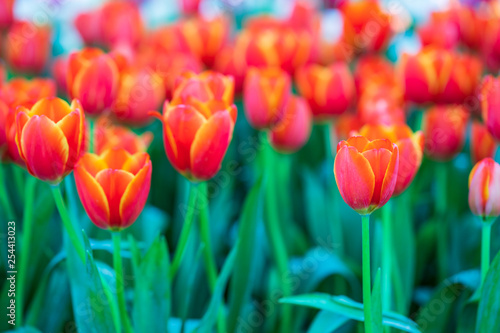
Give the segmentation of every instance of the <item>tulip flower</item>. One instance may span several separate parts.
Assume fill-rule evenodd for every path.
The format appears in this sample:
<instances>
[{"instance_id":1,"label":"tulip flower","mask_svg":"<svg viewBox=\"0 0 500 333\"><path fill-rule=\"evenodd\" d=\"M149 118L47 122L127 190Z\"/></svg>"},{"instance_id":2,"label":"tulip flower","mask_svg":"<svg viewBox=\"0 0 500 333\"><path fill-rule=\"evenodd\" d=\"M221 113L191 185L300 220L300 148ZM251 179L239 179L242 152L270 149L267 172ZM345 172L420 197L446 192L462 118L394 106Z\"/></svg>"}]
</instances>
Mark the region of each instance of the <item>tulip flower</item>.
<instances>
[{"instance_id":1,"label":"tulip flower","mask_svg":"<svg viewBox=\"0 0 500 333\"><path fill-rule=\"evenodd\" d=\"M383 139L387 139L398 146L399 154L399 162L396 185L394 191L393 196L397 196L406 190L413 180L421 164L423 155L424 138L421 130L415 133L405 124L389 125L391 126L381 125L368 125L363 126L358 133L370 140Z\"/></svg>"},{"instance_id":2,"label":"tulip flower","mask_svg":"<svg viewBox=\"0 0 500 333\"><path fill-rule=\"evenodd\" d=\"M498 110L500 107L500 80L491 76L486 76L483 81L480 92L481 109L483 121L486 126L488 130L495 139L500 140L500 118L498 114Z\"/></svg>"},{"instance_id":3,"label":"tulip flower","mask_svg":"<svg viewBox=\"0 0 500 333\"><path fill-rule=\"evenodd\" d=\"M357 110L361 121L366 124L381 124L388 125L405 123L406 117L404 110L404 105L400 98L399 89L387 86L382 86L369 89L359 98Z\"/></svg>"},{"instance_id":4,"label":"tulip flower","mask_svg":"<svg viewBox=\"0 0 500 333\"><path fill-rule=\"evenodd\" d=\"M398 83L395 79L395 70L392 64L388 60L381 56L369 55L364 55L359 59L354 72L354 80L358 94L362 94L366 90L368 86L374 85L378 86L383 85L395 85Z\"/></svg>"},{"instance_id":5,"label":"tulip flower","mask_svg":"<svg viewBox=\"0 0 500 333\"><path fill-rule=\"evenodd\" d=\"M0 0L0 30L6 29L7 28L12 24L13 20L13 14L14 0Z\"/></svg>"},{"instance_id":6,"label":"tulip flower","mask_svg":"<svg viewBox=\"0 0 500 333\"><path fill-rule=\"evenodd\" d=\"M68 57L64 56L58 56L53 62L51 73L56 83L58 92L63 95L67 95L68 93L67 77L68 67Z\"/></svg>"},{"instance_id":7,"label":"tulip flower","mask_svg":"<svg viewBox=\"0 0 500 333\"><path fill-rule=\"evenodd\" d=\"M484 37L484 33L487 29L487 20L476 13L475 9L465 6L460 6L457 10L459 29L460 38L463 44L464 44L469 48L473 50L480 50L481 48Z\"/></svg>"},{"instance_id":8,"label":"tulip flower","mask_svg":"<svg viewBox=\"0 0 500 333\"><path fill-rule=\"evenodd\" d=\"M446 11L442 12L435 12L431 13L430 21L426 24L419 27L417 31L423 46L427 46L429 45L449 49L454 48L458 43L460 38L458 16L452 11Z\"/></svg>"},{"instance_id":9,"label":"tulip flower","mask_svg":"<svg viewBox=\"0 0 500 333\"><path fill-rule=\"evenodd\" d=\"M167 156L172 165L177 171L190 180L195 181L201 181L210 179L215 176L221 167L221 163L231 141L238 111L234 105L228 105L221 101L211 101L203 103L193 99L192 104L180 105L170 105L165 103L162 116L157 112L150 113L162 121L164 132L164 143Z\"/></svg>"},{"instance_id":10,"label":"tulip flower","mask_svg":"<svg viewBox=\"0 0 500 333\"><path fill-rule=\"evenodd\" d=\"M198 11L201 0L181 0L180 2L181 8L180 8L182 13L185 15L190 15L198 13Z\"/></svg>"},{"instance_id":11,"label":"tulip flower","mask_svg":"<svg viewBox=\"0 0 500 333\"><path fill-rule=\"evenodd\" d=\"M466 128L469 117L467 110L462 106L436 106L425 111L423 122L423 128L425 140L425 153L431 158L440 161L445 161L454 158L460 151L464 145Z\"/></svg>"},{"instance_id":12,"label":"tulip flower","mask_svg":"<svg viewBox=\"0 0 500 333\"><path fill-rule=\"evenodd\" d=\"M272 146L278 151L286 153L291 153L298 150L307 143L311 132L312 122L312 114L307 103L303 98L292 95L285 106L284 117L269 133L269 140Z\"/></svg>"},{"instance_id":13,"label":"tulip flower","mask_svg":"<svg viewBox=\"0 0 500 333\"><path fill-rule=\"evenodd\" d=\"M488 158L493 158L497 149L497 145L493 137L485 126L476 120L472 122L471 130L470 143L470 147L471 159L473 163L476 163L483 159Z\"/></svg>"},{"instance_id":14,"label":"tulip flower","mask_svg":"<svg viewBox=\"0 0 500 333\"><path fill-rule=\"evenodd\" d=\"M119 84L119 72L117 66L111 57L98 49L90 48L86 48L81 51L73 53L69 56L67 79L68 90L71 97L79 99L85 111L90 115L94 116L100 114L114 103L118 92Z\"/></svg>"},{"instance_id":15,"label":"tulip flower","mask_svg":"<svg viewBox=\"0 0 500 333\"><path fill-rule=\"evenodd\" d=\"M239 49L233 46L228 46L222 50L216 57L214 64L214 69L223 74L234 77L234 90L238 93L242 92L245 76L247 69L247 64L245 60L245 56L243 52Z\"/></svg>"},{"instance_id":16,"label":"tulip flower","mask_svg":"<svg viewBox=\"0 0 500 333\"><path fill-rule=\"evenodd\" d=\"M296 82L299 93L306 99L310 106L316 120L339 115L346 111L352 102L355 92L354 82L351 74L345 63L337 63L328 67L324 67L317 65L309 65L297 70L296 77Z\"/></svg>"},{"instance_id":17,"label":"tulip flower","mask_svg":"<svg viewBox=\"0 0 500 333\"><path fill-rule=\"evenodd\" d=\"M286 72L278 68L267 68L263 69L251 68L247 73L244 85L243 100L247 119L254 128L260 129L271 128L282 120L284 113L286 104L291 94L291 82L290 78Z\"/></svg>"},{"instance_id":18,"label":"tulip flower","mask_svg":"<svg viewBox=\"0 0 500 333\"><path fill-rule=\"evenodd\" d=\"M165 97L164 84L160 76L154 72L147 69L129 69L123 71L120 76L120 84L117 96L111 108L113 113L118 120L134 125L139 126L147 124L150 120L149 111L157 110L160 106Z\"/></svg>"},{"instance_id":19,"label":"tulip flower","mask_svg":"<svg viewBox=\"0 0 500 333\"><path fill-rule=\"evenodd\" d=\"M16 71L36 74L43 71L48 60L51 50L51 28L48 26L39 26L27 21L18 21L13 23L8 32L5 47L5 57L6 61L11 68Z\"/></svg>"},{"instance_id":20,"label":"tulip flower","mask_svg":"<svg viewBox=\"0 0 500 333\"><path fill-rule=\"evenodd\" d=\"M170 104L172 105L183 104L187 103L189 99L195 99L201 102L207 102L211 100L219 100L224 102L229 105L233 104L234 94L234 80L231 76L227 76L211 71L206 71L199 74L196 74L192 72L184 72L177 80L177 82L174 88L173 98Z\"/></svg>"},{"instance_id":21,"label":"tulip flower","mask_svg":"<svg viewBox=\"0 0 500 333\"><path fill-rule=\"evenodd\" d=\"M334 123L334 126L331 127L332 133L330 137L332 138L332 146L337 144L339 142L333 138L337 138L339 140L346 140L350 137L352 132L358 132L363 125L358 115L351 113L344 113L338 117Z\"/></svg>"},{"instance_id":22,"label":"tulip flower","mask_svg":"<svg viewBox=\"0 0 500 333\"><path fill-rule=\"evenodd\" d=\"M124 148L129 154L134 154L138 152L146 152L153 138L152 132L146 132L141 135L136 134L128 128L112 124L107 118L101 116L96 123L95 136L95 150L98 155L111 148Z\"/></svg>"},{"instance_id":23,"label":"tulip flower","mask_svg":"<svg viewBox=\"0 0 500 333\"><path fill-rule=\"evenodd\" d=\"M500 68L500 23L497 17L492 17L486 21L482 27L480 37L480 41L482 45L481 49L481 53L485 63L489 70L493 72L497 72Z\"/></svg>"},{"instance_id":24,"label":"tulip flower","mask_svg":"<svg viewBox=\"0 0 500 333\"><path fill-rule=\"evenodd\" d=\"M398 146L386 139L379 139L371 141L362 136L354 136L345 141L338 142L337 153L334 164L335 179L342 197L349 206L361 215L367 215L386 204L394 192L397 181L399 162L399 151Z\"/></svg>"},{"instance_id":25,"label":"tulip flower","mask_svg":"<svg viewBox=\"0 0 500 333\"><path fill-rule=\"evenodd\" d=\"M16 141L21 158L25 161L28 171L35 177L53 184L58 184L65 176L71 172L80 156L84 134L84 112L80 104L76 99L72 102L71 106L59 98L44 98L37 102L30 110L24 107L18 107L16 118Z\"/></svg>"},{"instance_id":26,"label":"tulip flower","mask_svg":"<svg viewBox=\"0 0 500 333\"><path fill-rule=\"evenodd\" d=\"M75 167L75 180L78 193L84 208L93 223L100 228L118 231L128 227L133 224L143 209L149 193L151 180L152 166L149 155L145 153L131 154L121 148L113 148L105 151L98 155L90 153L84 154Z\"/></svg>"}]
</instances>

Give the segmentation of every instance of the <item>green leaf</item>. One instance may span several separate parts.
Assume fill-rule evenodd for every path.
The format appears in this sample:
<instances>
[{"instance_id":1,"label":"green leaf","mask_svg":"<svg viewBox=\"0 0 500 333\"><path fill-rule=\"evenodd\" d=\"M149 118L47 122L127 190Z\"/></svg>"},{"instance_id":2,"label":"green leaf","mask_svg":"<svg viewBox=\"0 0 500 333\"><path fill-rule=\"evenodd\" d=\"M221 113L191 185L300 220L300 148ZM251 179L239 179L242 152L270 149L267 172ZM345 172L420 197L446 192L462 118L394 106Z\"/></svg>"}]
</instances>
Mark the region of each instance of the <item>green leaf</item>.
<instances>
[{"instance_id":1,"label":"green leaf","mask_svg":"<svg viewBox=\"0 0 500 333\"><path fill-rule=\"evenodd\" d=\"M372 314L374 326L374 332L382 332L383 328L382 322L383 322L382 313L382 309L381 286L381 270L382 269L378 268L372 291Z\"/></svg>"},{"instance_id":2,"label":"green leaf","mask_svg":"<svg viewBox=\"0 0 500 333\"><path fill-rule=\"evenodd\" d=\"M333 296L321 293L314 293L312 294L306 294L284 298L279 301L282 303L286 303L310 307L323 310L327 310L347 317L359 321L364 321L363 304L356 302L345 296ZM405 317L399 314L391 312L385 312L383 315L383 325L389 326L406 332L417 333L420 331L416 323Z\"/></svg>"},{"instance_id":3,"label":"green leaf","mask_svg":"<svg viewBox=\"0 0 500 333\"><path fill-rule=\"evenodd\" d=\"M207 310L205 314L202 318L198 327L197 332L211 332L217 317L223 297L227 282L232 271L237 257L237 253L238 243L229 254L223 266L220 274L215 285L214 291L209 305Z\"/></svg>"},{"instance_id":4,"label":"green leaf","mask_svg":"<svg viewBox=\"0 0 500 333\"><path fill-rule=\"evenodd\" d=\"M133 313L134 327L137 332L164 332L168 324L168 319L170 315L170 304L171 298L169 272L169 256L166 243L164 237L157 237L153 242L135 272L135 279L134 304Z\"/></svg>"},{"instance_id":5,"label":"green leaf","mask_svg":"<svg viewBox=\"0 0 500 333\"><path fill-rule=\"evenodd\" d=\"M479 303L478 314L478 318L476 332L481 333L500 332L500 322L499 318L500 310L500 253L498 253L492 263L489 269L483 284L481 299Z\"/></svg>"},{"instance_id":6,"label":"green leaf","mask_svg":"<svg viewBox=\"0 0 500 333\"><path fill-rule=\"evenodd\" d=\"M232 332L236 330L237 320L241 313L243 305L248 298L251 290L251 285L250 280L252 263L254 256L256 227L258 219L262 214L263 199L262 182L262 178L259 178L256 182L246 198L241 215L238 236L239 241L236 250L236 262L229 288L229 295L231 295L229 302L228 327L228 331Z\"/></svg>"},{"instance_id":7,"label":"green leaf","mask_svg":"<svg viewBox=\"0 0 500 333\"><path fill-rule=\"evenodd\" d=\"M329 311L323 310L318 313L312 323L307 332L308 333L330 333L335 331L339 329L350 321L352 320L345 316L335 313Z\"/></svg>"}]
</instances>

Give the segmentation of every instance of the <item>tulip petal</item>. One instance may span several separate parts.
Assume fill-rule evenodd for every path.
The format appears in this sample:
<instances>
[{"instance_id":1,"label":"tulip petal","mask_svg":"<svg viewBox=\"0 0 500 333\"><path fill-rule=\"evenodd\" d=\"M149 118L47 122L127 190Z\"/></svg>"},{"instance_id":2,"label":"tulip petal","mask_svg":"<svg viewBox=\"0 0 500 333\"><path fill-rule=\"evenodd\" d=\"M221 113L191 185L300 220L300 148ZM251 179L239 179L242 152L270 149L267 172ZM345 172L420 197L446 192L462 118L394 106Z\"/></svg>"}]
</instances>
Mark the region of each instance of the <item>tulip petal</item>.
<instances>
[{"instance_id":1,"label":"tulip petal","mask_svg":"<svg viewBox=\"0 0 500 333\"><path fill-rule=\"evenodd\" d=\"M371 141L366 145L362 151L366 151L374 149L386 149L390 152L394 151L393 150L393 144L387 139L378 139Z\"/></svg>"},{"instance_id":2,"label":"tulip petal","mask_svg":"<svg viewBox=\"0 0 500 333\"><path fill-rule=\"evenodd\" d=\"M103 190L108 202L109 210L109 228L117 228L121 227L122 221L120 215L120 202L128 186L134 177L131 173L123 170L111 169L105 169L98 173L95 178Z\"/></svg>"},{"instance_id":3,"label":"tulip petal","mask_svg":"<svg viewBox=\"0 0 500 333\"><path fill-rule=\"evenodd\" d=\"M125 149L121 148L110 148L103 153L101 154L101 158L106 164L110 169L122 169L124 164L131 158L131 154L128 153Z\"/></svg>"},{"instance_id":4,"label":"tulip petal","mask_svg":"<svg viewBox=\"0 0 500 333\"><path fill-rule=\"evenodd\" d=\"M361 154L357 151L355 147L346 146L338 151L334 164L334 173L337 184L342 197L349 206L361 214L366 214L375 189L375 175L371 168L369 161Z\"/></svg>"},{"instance_id":5,"label":"tulip petal","mask_svg":"<svg viewBox=\"0 0 500 333\"><path fill-rule=\"evenodd\" d=\"M48 97L40 100L34 104L29 113L30 116L39 115L39 116L44 115L55 123L57 123L71 112L70 106L63 100L55 97Z\"/></svg>"},{"instance_id":6,"label":"tulip petal","mask_svg":"<svg viewBox=\"0 0 500 333\"><path fill-rule=\"evenodd\" d=\"M76 186L80 199L85 210L92 221L97 226L104 229L108 228L109 214L110 214L109 209L108 201L104 192L104 191L92 174L87 171L84 163L80 161L74 169ZM82 159L88 156L97 156L92 154L85 154Z\"/></svg>"},{"instance_id":7,"label":"tulip petal","mask_svg":"<svg viewBox=\"0 0 500 333\"><path fill-rule=\"evenodd\" d=\"M21 139L21 134L26 124L29 120L30 118L27 114L28 110L24 107L20 107L17 114L16 119L16 133L15 138L16 144L18 148L19 154L24 161L26 160L26 156L25 158L24 153L22 150Z\"/></svg>"},{"instance_id":8,"label":"tulip petal","mask_svg":"<svg viewBox=\"0 0 500 333\"><path fill-rule=\"evenodd\" d=\"M373 196L370 203L378 206L381 199L381 193L385 175L388 167L391 160L392 152L384 148L380 148L378 149L372 149L364 151L362 154L368 161L373 172L374 176L374 189Z\"/></svg>"},{"instance_id":9,"label":"tulip petal","mask_svg":"<svg viewBox=\"0 0 500 333\"><path fill-rule=\"evenodd\" d=\"M144 165L150 161L150 156L146 153L138 153L129 157L129 158L123 165L122 169L131 173L135 176L144 166Z\"/></svg>"},{"instance_id":10,"label":"tulip petal","mask_svg":"<svg viewBox=\"0 0 500 333\"><path fill-rule=\"evenodd\" d=\"M394 148L391 157L390 161L385 173L382 185L380 197L380 201L378 207L385 205L392 195L393 195L397 180L397 177L399 169L399 151L398 147L394 144Z\"/></svg>"},{"instance_id":11,"label":"tulip petal","mask_svg":"<svg viewBox=\"0 0 500 333\"><path fill-rule=\"evenodd\" d=\"M108 167L105 161L101 159L101 157L95 154L89 153L85 153L81 158L78 163L79 165L83 165L83 166L89 174L93 177L95 177L97 173L103 170L108 168Z\"/></svg>"},{"instance_id":12,"label":"tulip petal","mask_svg":"<svg viewBox=\"0 0 500 333\"><path fill-rule=\"evenodd\" d=\"M366 138L362 136L351 136L347 141L347 142L350 146L355 147L358 151L359 152L363 152L365 147L370 141Z\"/></svg>"},{"instance_id":13,"label":"tulip petal","mask_svg":"<svg viewBox=\"0 0 500 333\"><path fill-rule=\"evenodd\" d=\"M62 131L53 121L46 117L35 115L27 122L22 131L21 138L21 149L25 158L27 167L30 173L41 180L48 181L56 181L65 174L65 168L69 154L69 148L67 140Z\"/></svg>"},{"instance_id":14,"label":"tulip petal","mask_svg":"<svg viewBox=\"0 0 500 333\"><path fill-rule=\"evenodd\" d=\"M190 154L191 162L191 172L195 178L204 180L212 178L219 170L222 161L232 138L234 126L231 116L228 111L221 111L212 116L199 130L194 139Z\"/></svg>"},{"instance_id":15,"label":"tulip petal","mask_svg":"<svg viewBox=\"0 0 500 333\"><path fill-rule=\"evenodd\" d=\"M398 195L404 191L412 182L421 164L423 155L421 146L416 141L414 138L410 137L410 138L403 139L397 142L399 153L399 165L398 169L396 186L394 191L394 195Z\"/></svg>"},{"instance_id":16,"label":"tulip petal","mask_svg":"<svg viewBox=\"0 0 500 333\"><path fill-rule=\"evenodd\" d=\"M147 200L150 189L152 166L151 162L149 160L128 185L122 197L119 210L122 222L122 228L128 227L135 221L142 211Z\"/></svg>"},{"instance_id":17,"label":"tulip petal","mask_svg":"<svg viewBox=\"0 0 500 333\"><path fill-rule=\"evenodd\" d=\"M67 162L67 168L72 169L75 164L80 156L80 152L82 136L83 128L83 112L80 110L75 110L57 122L57 126L61 129L67 140L69 149L69 156Z\"/></svg>"}]
</instances>

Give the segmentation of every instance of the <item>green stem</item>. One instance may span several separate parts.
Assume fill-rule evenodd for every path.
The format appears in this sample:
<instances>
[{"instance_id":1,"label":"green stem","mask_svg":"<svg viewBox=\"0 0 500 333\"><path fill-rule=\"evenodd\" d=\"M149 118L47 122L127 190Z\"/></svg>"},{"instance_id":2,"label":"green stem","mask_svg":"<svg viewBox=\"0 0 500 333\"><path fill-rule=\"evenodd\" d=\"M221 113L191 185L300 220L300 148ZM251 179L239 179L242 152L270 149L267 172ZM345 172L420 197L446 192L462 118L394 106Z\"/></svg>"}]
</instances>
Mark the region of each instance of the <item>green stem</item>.
<instances>
[{"instance_id":1,"label":"green stem","mask_svg":"<svg viewBox=\"0 0 500 333\"><path fill-rule=\"evenodd\" d=\"M371 300L371 280L370 257L370 224L369 215L363 215L362 218L362 275L363 293L364 313L365 333L374 333L373 330L372 307Z\"/></svg>"},{"instance_id":2,"label":"green stem","mask_svg":"<svg viewBox=\"0 0 500 333\"><path fill-rule=\"evenodd\" d=\"M118 230L112 233L113 249L113 266L115 271L116 277L116 289L117 301L121 319L122 325L126 333L131 333L133 332L127 312L126 305L124 290L123 269L122 265L121 248L120 244L121 240L121 234Z\"/></svg>"},{"instance_id":3,"label":"green stem","mask_svg":"<svg viewBox=\"0 0 500 333\"><path fill-rule=\"evenodd\" d=\"M392 285L391 280L393 268L393 255L394 253L392 243L392 204L390 200L386 205L382 207L383 223L382 228L383 236L382 259L382 289L383 295L382 302L384 311L391 310L392 304Z\"/></svg>"},{"instance_id":4,"label":"green stem","mask_svg":"<svg viewBox=\"0 0 500 333\"><path fill-rule=\"evenodd\" d=\"M5 176L4 173L6 165L2 164L1 166L0 164L0 202L6 214L6 216L5 216L7 220L14 220L15 218L15 213L14 213L12 204L10 201L6 186Z\"/></svg>"},{"instance_id":5,"label":"green stem","mask_svg":"<svg viewBox=\"0 0 500 333\"><path fill-rule=\"evenodd\" d=\"M438 217L437 245L438 266L438 275L439 281L443 281L448 275L448 257L447 253L448 249L448 233L447 210L447 172L448 174L447 163L437 163L436 168L437 196L436 201L436 210Z\"/></svg>"},{"instance_id":6,"label":"green stem","mask_svg":"<svg viewBox=\"0 0 500 333\"><path fill-rule=\"evenodd\" d=\"M90 153L94 153L95 151L94 143L95 129L95 119L89 117L89 148L88 148Z\"/></svg>"},{"instance_id":7,"label":"green stem","mask_svg":"<svg viewBox=\"0 0 500 333\"><path fill-rule=\"evenodd\" d=\"M289 277L288 256L283 236L282 230L280 230L280 225L278 209L277 194L274 171L274 163L273 158L274 152L269 144L268 147L265 147L267 155L266 156L267 177L266 196L265 207L266 217L264 220L274 259L276 263L280 279L281 286L283 293L283 297L291 296L292 292L291 285L286 280L287 275ZM291 332L291 305L283 304L281 332Z\"/></svg>"},{"instance_id":8,"label":"green stem","mask_svg":"<svg viewBox=\"0 0 500 333\"><path fill-rule=\"evenodd\" d=\"M194 185L190 183L189 198L184 223L174 256L172 263L170 272L172 281L175 276L179 267L187 245L194 217L197 195L197 190Z\"/></svg>"},{"instance_id":9,"label":"green stem","mask_svg":"<svg viewBox=\"0 0 500 333\"><path fill-rule=\"evenodd\" d=\"M65 229L77 253L81 260L85 263L85 251L83 245L83 243L78 235L76 230L74 228L67 210L65 206L64 200L62 196L59 184L51 186L51 188L55 202L62 220Z\"/></svg>"},{"instance_id":10,"label":"green stem","mask_svg":"<svg viewBox=\"0 0 500 333\"><path fill-rule=\"evenodd\" d=\"M16 297L17 305L19 310L17 314L17 324L22 327L23 323L23 316L25 292L27 286L25 281L27 280L28 270L29 255L31 251L31 238L33 226L33 209L34 195L36 184L36 178L30 176L26 182L24 192L26 194L24 207L23 224L22 243L21 256L19 256L19 270L17 285L18 283L18 292Z\"/></svg>"},{"instance_id":11,"label":"green stem","mask_svg":"<svg viewBox=\"0 0 500 333\"><path fill-rule=\"evenodd\" d=\"M24 181L25 171L24 169L19 166L15 165L11 165L14 167L12 167L14 182L16 186L18 194L22 202L25 198L25 191L24 191L26 186Z\"/></svg>"},{"instance_id":12,"label":"green stem","mask_svg":"<svg viewBox=\"0 0 500 333\"><path fill-rule=\"evenodd\" d=\"M481 255L481 286L483 285L485 278L489 268L490 262L490 250L491 232L492 222L483 222L482 231Z\"/></svg>"}]
</instances>

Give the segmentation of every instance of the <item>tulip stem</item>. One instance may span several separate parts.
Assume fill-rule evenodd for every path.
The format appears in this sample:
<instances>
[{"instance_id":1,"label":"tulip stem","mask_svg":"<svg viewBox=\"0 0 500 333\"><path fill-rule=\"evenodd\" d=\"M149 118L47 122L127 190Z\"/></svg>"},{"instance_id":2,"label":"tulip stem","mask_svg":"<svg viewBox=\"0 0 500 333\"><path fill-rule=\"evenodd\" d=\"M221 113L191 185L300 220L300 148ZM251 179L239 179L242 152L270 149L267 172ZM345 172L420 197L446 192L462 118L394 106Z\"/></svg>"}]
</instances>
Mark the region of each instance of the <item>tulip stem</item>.
<instances>
[{"instance_id":1,"label":"tulip stem","mask_svg":"<svg viewBox=\"0 0 500 333\"><path fill-rule=\"evenodd\" d=\"M198 191L191 182L189 188L189 197L188 202L187 209L183 225L175 253L173 258L170 272L172 281L175 276L177 271L178 270L186 248L190 234L191 229L194 219L194 215L196 207L197 191Z\"/></svg>"},{"instance_id":2,"label":"tulip stem","mask_svg":"<svg viewBox=\"0 0 500 333\"><path fill-rule=\"evenodd\" d=\"M4 173L6 165L4 164L0 166L0 201L6 214L6 216L5 216L7 220L14 220L15 216L13 209L12 203L10 201L6 186L5 176Z\"/></svg>"},{"instance_id":3,"label":"tulip stem","mask_svg":"<svg viewBox=\"0 0 500 333\"><path fill-rule=\"evenodd\" d=\"M54 199L63 223L65 229L78 255L84 264L85 262L85 251L83 245L83 243L74 228L67 210L65 206L64 200L62 196L59 184L51 186Z\"/></svg>"},{"instance_id":4,"label":"tulip stem","mask_svg":"<svg viewBox=\"0 0 500 333\"><path fill-rule=\"evenodd\" d=\"M437 241L438 271L438 275L439 281L443 281L448 275L448 257L447 253L448 249L448 225L446 216L447 194L447 163L442 162L436 165L436 177L437 187L436 210L439 221L437 232Z\"/></svg>"},{"instance_id":5,"label":"tulip stem","mask_svg":"<svg viewBox=\"0 0 500 333\"><path fill-rule=\"evenodd\" d=\"M118 231L112 231L113 251L113 266L115 271L116 279L116 291L118 306L122 323L126 333L133 333L131 326L128 316L126 307L126 303L124 291L124 285L123 272L121 252L121 233Z\"/></svg>"},{"instance_id":6,"label":"tulip stem","mask_svg":"<svg viewBox=\"0 0 500 333\"><path fill-rule=\"evenodd\" d=\"M95 127L95 121L93 118L89 117L88 120L89 118L89 148L88 148L90 153L94 153L95 151L94 143Z\"/></svg>"},{"instance_id":7,"label":"tulip stem","mask_svg":"<svg viewBox=\"0 0 500 333\"><path fill-rule=\"evenodd\" d=\"M363 292L364 314L365 333L374 333L373 328L372 310L371 297L371 279L370 256L370 222L369 215L363 215L362 218L362 278Z\"/></svg>"},{"instance_id":8,"label":"tulip stem","mask_svg":"<svg viewBox=\"0 0 500 333\"><path fill-rule=\"evenodd\" d=\"M382 303L384 311L391 310L392 304L392 285L391 280L393 268L393 254L394 254L392 242L392 205L390 199L382 208L383 221L382 230L383 235L382 262L382 283L383 299Z\"/></svg>"},{"instance_id":9,"label":"tulip stem","mask_svg":"<svg viewBox=\"0 0 500 333\"><path fill-rule=\"evenodd\" d=\"M266 159L265 167L267 171L267 183L265 197L265 211L266 215L264 220L273 255L279 274L283 297L287 297L292 295L292 289L290 284L287 280L287 276L290 274L288 264L289 261L285 242L283 236L283 232L280 227L278 208L276 184L276 179L274 173L275 167L273 159L274 152L271 146L268 144L264 151ZM291 332L291 305L284 304L282 307L282 321L281 332Z\"/></svg>"},{"instance_id":10,"label":"tulip stem","mask_svg":"<svg viewBox=\"0 0 500 333\"><path fill-rule=\"evenodd\" d=\"M29 256L31 249L31 237L33 226L33 209L34 195L36 184L36 178L30 176L25 184L24 194L26 194L24 208L23 222L22 226L23 228L21 250L21 254L19 257L19 270L17 285L18 283L18 292L16 297L17 305L19 310L17 314L17 325L22 327L25 291L28 268L27 268Z\"/></svg>"},{"instance_id":11,"label":"tulip stem","mask_svg":"<svg viewBox=\"0 0 500 333\"><path fill-rule=\"evenodd\" d=\"M490 261L490 250L491 232L492 222L488 221L484 221L482 227L482 232L481 255L481 286L483 285L486 275L489 269Z\"/></svg>"}]
</instances>

